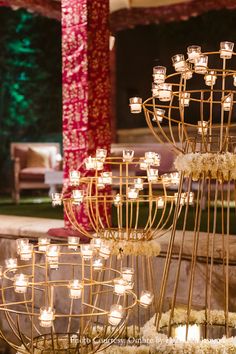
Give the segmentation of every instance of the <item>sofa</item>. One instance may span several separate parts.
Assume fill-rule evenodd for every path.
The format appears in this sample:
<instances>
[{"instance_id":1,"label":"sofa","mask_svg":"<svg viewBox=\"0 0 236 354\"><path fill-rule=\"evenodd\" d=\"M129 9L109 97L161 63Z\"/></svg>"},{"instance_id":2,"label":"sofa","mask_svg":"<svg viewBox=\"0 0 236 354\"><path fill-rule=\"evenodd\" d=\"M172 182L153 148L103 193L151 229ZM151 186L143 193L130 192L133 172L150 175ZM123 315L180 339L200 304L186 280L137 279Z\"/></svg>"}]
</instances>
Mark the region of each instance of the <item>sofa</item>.
<instances>
[{"instance_id":1,"label":"sofa","mask_svg":"<svg viewBox=\"0 0 236 354\"><path fill-rule=\"evenodd\" d=\"M20 194L21 190L32 189L47 189L50 187L45 182L45 172L47 171L60 170L60 143L30 143L32 142L22 143L15 142L11 143L10 150L12 165L12 198L15 203L19 203L20 199Z\"/></svg>"}]
</instances>

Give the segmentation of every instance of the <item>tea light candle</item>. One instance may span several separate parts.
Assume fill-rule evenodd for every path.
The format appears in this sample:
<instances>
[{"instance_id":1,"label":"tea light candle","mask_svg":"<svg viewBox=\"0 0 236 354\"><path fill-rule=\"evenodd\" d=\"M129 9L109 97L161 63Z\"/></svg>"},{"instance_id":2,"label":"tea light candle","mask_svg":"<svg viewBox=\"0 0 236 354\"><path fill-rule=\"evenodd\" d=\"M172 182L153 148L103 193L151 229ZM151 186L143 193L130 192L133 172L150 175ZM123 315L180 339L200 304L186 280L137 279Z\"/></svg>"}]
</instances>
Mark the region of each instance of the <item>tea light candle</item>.
<instances>
[{"instance_id":1,"label":"tea light candle","mask_svg":"<svg viewBox=\"0 0 236 354\"><path fill-rule=\"evenodd\" d=\"M68 239L68 249L71 249L76 251L77 250L79 245L80 239L79 237L71 236L69 236Z\"/></svg>"},{"instance_id":2,"label":"tea light candle","mask_svg":"<svg viewBox=\"0 0 236 354\"><path fill-rule=\"evenodd\" d=\"M166 72L166 67L162 66L155 66L153 69L153 79L154 83L158 84L163 83L165 82Z\"/></svg>"},{"instance_id":3,"label":"tea light candle","mask_svg":"<svg viewBox=\"0 0 236 354\"><path fill-rule=\"evenodd\" d=\"M138 197L138 193L139 193L138 189L132 188L128 188L128 198L131 199L137 199Z\"/></svg>"},{"instance_id":4,"label":"tea light candle","mask_svg":"<svg viewBox=\"0 0 236 354\"><path fill-rule=\"evenodd\" d=\"M233 74L233 85L236 86L236 74Z\"/></svg>"},{"instance_id":5,"label":"tea light candle","mask_svg":"<svg viewBox=\"0 0 236 354\"><path fill-rule=\"evenodd\" d=\"M38 239L38 250L42 252L46 252L47 246L50 245L50 239L46 237L41 237L39 238Z\"/></svg>"},{"instance_id":6,"label":"tea light candle","mask_svg":"<svg viewBox=\"0 0 236 354\"><path fill-rule=\"evenodd\" d=\"M129 281L127 282L131 282L133 280L134 274L134 269L132 268L126 267L124 268L123 268L121 273L124 280Z\"/></svg>"},{"instance_id":7,"label":"tea light candle","mask_svg":"<svg viewBox=\"0 0 236 354\"><path fill-rule=\"evenodd\" d=\"M198 134L203 135L207 135L208 131L208 121L198 121Z\"/></svg>"},{"instance_id":8,"label":"tea light candle","mask_svg":"<svg viewBox=\"0 0 236 354\"><path fill-rule=\"evenodd\" d=\"M111 250L109 246L104 243L102 243L100 248L99 250L99 254L102 258L107 259L108 259L111 253Z\"/></svg>"},{"instance_id":9,"label":"tea light candle","mask_svg":"<svg viewBox=\"0 0 236 354\"><path fill-rule=\"evenodd\" d=\"M228 59L232 58L233 49L234 47L234 43L232 42L224 41L226 42L221 42L220 45L220 58Z\"/></svg>"},{"instance_id":10,"label":"tea light candle","mask_svg":"<svg viewBox=\"0 0 236 354\"><path fill-rule=\"evenodd\" d=\"M167 83L164 83L159 85L159 100L164 102L169 101L171 100L172 94L172 85Z\"/></svg>"},{"instance_id":11,"label":"tea light candle","mask_svg":"<svg viewBox=\"0 0 236 354\"><path fill-rule=\"evenodd\" d=\"M54 206L58 206L62 205L62 193L53 193L51 194L52 204Z\"/></svg>"},{"instance_id":12,"label":"tea light candle","mask_svg":"<svg viewBox=\"0 0 236 354\"><path fill-rule=\"evenodd\" d=\"M148 164L146 160L144 158L140 158L139 163L139 164L141 170L146 170L148 168Z\"/></svg>"},{"instance_id":13,"label":"tea light candle","mask_svg":"<svg viewBox=\"0 0 236 354\"><path fill-rule=\"evenodd\" d=\"M141 292L140 300L139 301L140 305L146 308L151 305L151 304L153 300L154 296L152 292L148 291L147 292L146 290Z\"/></svg>"},{"instance_id":14,"label":"tea light candle","mask_svg":"<svg viewBox=\"0 0 236 354\"><path fill-rule=\"evenodd\" d=\"M96 160L95 163L95 168L98 172L99 171L103 170L103 161L102 161L99 159L94 159Z\"/></svg>"},{"instance_id":15,"label":"tea light candle","mask_svg":"<svg viewBox=\"0 0 236 354\"><path fill-rule=\"evenodd\" d=\"M101 161L104 162L105 162L105 160L107 156L107 150L105 149L100 148L96 149L96 159Z\"/></svg>"},{"instance_id":16,"label":"tea light candle","mask_svg":"<svg viewBox=\"0 0 236 354\"><path fill-rule=\"evenodd\" d=\"M103 262L102 258L97 258L93 260L93 262L92 266L95 271L99 271L101 270L103 266Z\"/></svg>"},{"instance_id":17,"label":"tea light candle","mask_svg":"<svg viewBox=\"0 0 236 354\"><path fill-rule=\"evenodd\" d=\"M124 295L126 290L126 286L128 285L128 282L122 278L118 278L114 279L114 293L118 295Z\"/></svg>"},{"instance_id":18,"label":"tea light candle","mask_svg":"<svg viewBox=\"0 0 236 354\"><path fill-rule=\"evenodd\" d=\"M230 111L230 110L232 106L232 97L233 96L229 95L225 97L222 104L224 112L225 111Z\"/></svg>"},{"instance_id":19,"label":"tea light candle","mask_svg":"<svg viewBox=\"0 0 236 354\"><path fill-rule=\"evenodd\" d=\"M140 190L144 189L143 188L143 182L142 178L138 178L134 179L134 188Z\"/></svg>"},{"instance_id":20,"label":"tea light candle","mask_svg":"<svg viewBox=\"0 0 236 354\"><path fill-rule=\"evenodd\" d=\"M5 260L5 264L6 268L13 271L13 270L15 271L17 267L17 259L15 258L10 258Z\"/></svg>"},{"instance_id":21,"label":"tea light candle","mask_svg":"<svg viewBox=\"0 0 236 354\"><path fill-rule=\"evenodd\" d=\"M23 238L19 238L21 239L17 239L16 242L17 253L19 256L22 247L24 247L24 246L29 244L29 239Z\"/></svg>"},{"instance_id":22,"label":"tea light candle","mask_svg":"<svg viewBox=\"0 0 236 354\"><path fill-rule=\"evenodd\" d=\"M187 340L189 341L193 341L197 342L200 341L200 326L196 324L192 325L189 325L188 328ZM186 329L187 331L186 325L180 325L176 327L174 333L174 337L180 341L184 342L186 339Z\"/></svg>"},{"instance_id":23,"label":"tea light candle","mask_svg":"<svg viewBox=\"0 0 236 354\"><path fill-rule=\"evenodd\" d=\"M84 191L82 190L78 190L76 189L72 191L72 196L74 205L75 204L81 204L83 201L84 195Z\"/></svg>"},{"instance_id":24,"label":"tea light candle","mask_svg":"<svg viewBox=\"0 0 236 354\"><path fill-rule=\"evenodd\" d=\"M59 265L58 264L59 260L60 248L58 245L48 245L46 251L46 255L48 263L51 269L57 269Z\"/></svg>"},{"instance_id":25,"label":"tea light candle","mask_svg":"<svg viewBox=\"0 0 236 354\"><path fill-rule=\"evenodd\" d=\"M193 205L194 203L194 193L193 192L189 192L189 205Z\"/></svg>"},{"instance_id":26,"label":"tea light candle","mask_svg":"<svg viewBox=\"0 0 236 354\"><path fill-rule=\"evenodd\" d=\"M96 158L94 158L90 156L88 156L85 160L85 166L86 170L91 170L96 169Z\"/></svg>"},{"instance_id":27,"label":"tea light candle","mask_svg":"<svg viewBox=\"0 0 236 354\"><path fill-rule=\"evenodd\" d=\"M182 194L181 192L180 199L180 206L184 206L185 204L186 198L186 194L184 191ZM175 193L174 192L175 204L177 204L179 194L177 193L179 192Z\"/></svg>"},{"instance_id":28,"label":"tea light candle","mask_svg":"<svg viewBox=\"0 0 236 354\"><path fill-rule=\"evenodd\" d=\"M134 97L130 98L129 102L131 103L129 104L131 113L137 114L141 112L142 110L142 98L138 97Z\"/></svg>"},{"instance_id":29,"label":"tea light candle","mask_svg":"<svg viewBox=\"0 0 236 354\"><path fill-rule=\"evenodd\" d=\"M152 83L152 96L157 98L159 95L159 85L155 83Z\"/></svg>"},{"instance_id":30,"label":"tea light candle","mask_svg":"<svg viewBox=\"0 0 236 354\"><path fill-rule=\"evenodd\" d=\"M151 182L157 182L158 178L158 169L154 169L150 168L147 172L148 172L148 181Z\"/></svg>"},{"instance_id":31,"label":"tea light candle","mask_svg":"<svg viewBox=\"0 0 236 354\"><path fill-rule=\"evenodd\" d=\"M22 274L16 274L14 277L14 289L16 293L25 293L27 292L28 282L28 276L24 274L20 273Z\"/></svg>"},{"instance_id":32,"label":"tea light candle","mask_svg":"<svg viewBox=\"0 0 236 354\"><path fill-rule=\"evenodd\" d=\"M182 92L181 94L180 92L180 98L179 96L180 104L180 105L185 107L189 106L190 98L190 93L186 92Z\"/></svg>"},{"instance_id":33,"label":"tea light candle","mask_svg":"<svg viewBox=\"0 0 236 354\"><path fill-rule=\"evenodd\" d=\"M110 311L108 315L108 321L110 325L114 326L118 326L120 323L123 317L123 309L122 305L121 305L116 304L111 306Z\"/></svg>"},{"instance_id":34,"label":"tea light candle","mask_svg":"<svg viewBox=\"0 0 236 354\"><path fill-rule=\"evenodd\" d=\"M53 308L49 307L43 307L41 308L40 309L40 317L39 315L40 325L42 327L46 327L44 328L52 327L53 323L53 321L55 318L55 310Z\"/></svg>"},{"instance_id":35,"label":"tea light candle","mask_svg":"<svg viewBox=\"0 0 236 354\"><path fill-rule=\"evenodd\" d=\"M102 180L104 184L109 185L113 184L112 183L112 172L106 172L108 171L101 173Z\"/></svg>"},{"instance_id":36,"label":"tea light candle","mask_svg":"<svg viewBox=\"0 0 236 354\"><path fill-rule=\"evenodd\" d=\"M215 85L216 81L217 78L216 73L215 71L210 71L205 75L204 80L205 78L205 83L207 86L211 86Z\"/></svg>"},{"instance_id":37,"label":"tea light candle","mask_svg":"<svg viewBox=\"0 0 236 354\"><path fill-rule=\"evenodd\" d=\"M158 209L162 209L164 206L164 199L162 197L158 197L157 201L157 205Z\"/></svg>"},{"instance_id":38,"label":"tea light candle","mask_svg":"<svg viewBox=\"0 0 236 354\"><path fill-rule=\"evenodd\" d=\"M121 197L119 193L115 195L113 199L114 205L117 206L121 204Z\"/></svg>"},{"instance_id":39,"label":"tea light candle","mask_svg":"<svg viewBox=\"0 0 236 354\"><path fill-rule=\"evenodd\" d=\"M208 56L202 54L198 56L195 60L195 72L201 74L205 74L207 71L208 60Z\"/></svg>"},{"instance_id":40,"label":"tea light candle","mask_svg":"<svg viewBox=\"0 0 236 354\"><path fill-rule=\"evenodd\" d=\"M172 172L174 173L170 173L170 183L173 184L178 185L180 181L180 177L179 172Z\"/></svg>"},{"instance_id":41,"label":"tea light candle","mask_svg":"<svg viewBox=\"0 0 236 354\"><path fill-rule=\"evenodd\" d=\"M33 245L28 243L29 244L22 245L20 251L20 259L23 261L27 261L31 259L32 258L33 250Z\"/></svg>"},{"instance_id":42,"label":"tea light candle","mask_svg":"<svg viewBox=\"0 0 236 354\"><path fill-rule=\"evenodd\" d=\"M172 62L176 72L180 72L185 71L186 67L186 64L185 59L183 54L177 54L172 57Z\"/></svg>"},{"instance_id":43,"label":"tea light candle","mask_svg":"<svg viewBox=\"0 0 236 354\"><path fill-rule=\"evenodd\" d=\"M157 155L155 152L147 151L149 152L145 152L145 161L147 164L151 164L155 163L155 162Z\"/></svg>"},{"instance_id":44,"label":"tea light candle","mask_svg":"<svg viewBox=\"0 0 236 354\"><path fill-rule=\"evenodd\" d=\"M126 162L132 162L134 155L134 150L123 150L123 161Z\"/></svg>"},{"instance_id":45,"label":"tea light candle","mask_svg":"<svg viewBox=\"0 0 236 354\"><path fill-rule=\"evenodd\" d=\"M76 279L69 281L69 287L68 285L69 291L69 297L72 299L80 299L82 295L82 291L83 287L82 283L77 279Z\"/></svg>"},{"instance_id":46,"label":"tea light candle","mask_svg":"<svg viewBox=\"0 0 236 354\"><path fill-rule=\"evenodd\" d=\"M100 238L93 238L90 243L95 248L93 249L98 249L96 250L100 249L102 242Z\"/></svg>"},{"instance_id":47,"label":"tea light candle","mask_svg":"<svg viewBox=\"0 0 236 354\"><path fill-rule=\"evenodd\" d=\"M81 244L80 247L81 252L81 256L82 256L85 261L86 259L86 261L91 259L93 255L94 248L92 244Z\"/></svg>"},{"instance_id":48,"label":"tea light candle","mask_svg":"<svg viewBox=\"0 0 236 354\"><path fill-rule=\"evenodd\" d=\"M198 58L201 53L201 47L196 45L191 45L193 46L188 46L187 49L187 53L189 62L194 63L195 59Z\"/></svg>"},{"instance_id":49,"label":"tea light candle","mask_svg":"<svg viewBox=\"0 0 236 354\"><path fill-rule=\"evenodd\" d=\"M155 109L154 111L154 115L152 121L159 121L161 123L163 120L163 118L165 114L165 110L161 109Z\"/></svg>"},{"instance_id":50,"label":"tea light candle","mask_svg":"<svg viewBox=\"0 0 236 354\"><path fill-rule=\"evenodd\" d=\"M80 172L76 170L73 170L69 172L69 179L70 185L74 186L78 186L80 182Z\"/></svg>"}]
</instances>

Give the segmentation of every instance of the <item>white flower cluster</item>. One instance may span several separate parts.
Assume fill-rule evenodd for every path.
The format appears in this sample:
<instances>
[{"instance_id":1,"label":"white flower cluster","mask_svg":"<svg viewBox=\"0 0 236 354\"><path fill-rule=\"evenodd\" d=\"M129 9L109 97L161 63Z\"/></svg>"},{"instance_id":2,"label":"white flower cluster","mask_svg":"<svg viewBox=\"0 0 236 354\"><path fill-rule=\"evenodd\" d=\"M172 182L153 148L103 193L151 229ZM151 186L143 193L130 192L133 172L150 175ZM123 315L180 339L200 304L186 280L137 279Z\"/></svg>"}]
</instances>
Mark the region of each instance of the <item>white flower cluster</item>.
<instances>
[{"instance_id":1,"label":"white flower cluster","mask_svg":"<svg viewBox=\"0 0 236 354\"><path fill-rule=\"evenodd\" d=\"M150 352L157 353L182 354L188 353L195 354L207 354L211 353L218 354L227 354L236 353L236 337L217 339L204 339L199 342L195 341L187 341L183 342L174 338L168 338L165 334L157 333L155 323L155 315L143 326L143 339L149 342ZM225 325L225 320L224 311L213 310L209 312L209 318L208 322L211 324ZM173 324L186 324L187 316L186 309L175 309L173 319ZM191 323L202 324L206 322L204 310L200 311L192 310L189 319ZM162 315L160 323L160 328L167 326L169 322L170 310ZM236 327L236 313L229 313L229 326Z\"/></svg>"},{"instance_id":2,"label":"white flower cluster","mask_svg":"<svg viewBox=\"0 0 236 354\"><path fill-rule=\"evenodd\" d=\"M192 180L197 180L204 175L208 177L222 181L227 181L231 180L236 179L236 154L227 152L225 153L196 153L182 154L177 157L175 161L175 167L179 172L183 172L186 177L192 175Z\"/></svg>"},{"instance_id":3,"label":"white flower cluster","mask_svg":"<svg viewBox=\"0 0 236 354\"><path fill-rule=\"evenodd\" d=\"M156 240L144 241L135 241L118 240L120 241L112 240L107 240L106 243L108 245L111 250L111 254L114 255L119 255L121 250L123 255L128 255L136 255L134 256L142 255L150 257L153 256L158 256L160 253L160 249L161 251L160 245Z\"/></svg>"}]
</instances>

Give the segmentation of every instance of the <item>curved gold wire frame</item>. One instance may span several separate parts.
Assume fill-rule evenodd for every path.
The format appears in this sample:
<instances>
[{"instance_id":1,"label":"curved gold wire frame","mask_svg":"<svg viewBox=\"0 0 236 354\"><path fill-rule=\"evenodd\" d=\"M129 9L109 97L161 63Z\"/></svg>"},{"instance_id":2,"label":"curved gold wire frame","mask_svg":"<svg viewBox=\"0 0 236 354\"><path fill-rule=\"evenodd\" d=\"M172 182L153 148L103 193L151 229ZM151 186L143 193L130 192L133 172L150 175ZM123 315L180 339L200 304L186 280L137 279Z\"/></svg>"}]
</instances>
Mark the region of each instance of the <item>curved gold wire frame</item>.
<instances>
[{"instance_id":1,"label":"curved gold wire frame","mask_svg":"<svg viewBox=\"0 0 236 354\"><path fill-rule=\"evenodd\" d=\"M209 170L201 171L200 177L194 179L194 175L188 171L181 172L176 209L174 215L170 238L163 269L158 298L157 311L155 319L156 329L160 331L160 323L165 307L169 304L170 315L166 333L170 336L175 325L174 316L179 306L186 308L186 340L188 337L188 333L191 322L191 311L198 303L198 309L205 309L204 333L203 338L211 338L215 336L212 329L214 325L211 320L211 310L223 310L225 320L220 335L230 336L229 311L235 311L229 301L235 295L230 285L230 227L235 224L234 220L236 207L236 183L229 170L226 181L221 172L216 178L212 177L210 171L212 166L209 166ZM235 153L235 128L236 124L233 120L233 109L236 102L234 98L236 91L228 88L228 79L232 81L236 71L227 68L227 64L230 60L223 58L221 69L206 69L215 71L217 80L221 79L220 88L215 90L212 84L208 89L188 89L189 85L187 80L182 73L175 73L166 77L165 82L172 83L173 91L171 101L165 104L154 97L148 98L142 105L148 126L158 142L171 144L176 151L183 154L190 154L195 153L202 154L209 153L223 155L227 152ZM186 191L195 190L195 200L193 228L191 235L192 247L191 254L186 254L185 246L188 233L189 204L188 199L182 211L183 221L183 228L180 238L177 239L176 227L179 215L178 210L184 185ZM188 114L188 109L182 105L180 98L183 93L190 93L190 103L195 102L199 108L199 121L198 125L191 122L191 118ZM186 291L181 290L181 275L185 261L189 261L189 271L184 281ZM200 285L196 283L197 271L200 263L204 265L202 273L201 296L198 291ZM156 112L158 108L167 110L162 120L167 124L163 126L159 121ZM232 103L228 111L224 111L223 104L225 98L231 96ZM207 122L208 129L206 134L198 134L198 127L203 128L203 121ZM216 288L214 282L217 264L219 268L217 274L221 274L221 279ZM220 54L220 52L201 53L211 56ZM215 295L217 290L221 295L217 303ZM204 251L200 248L203 238L205 238ZM188 62L190 71L195 75L193 66ZM217 250L217 241L221 245L220 254ZM201 233L205 218L205 234ZM216 112L218 106L218 123ZM177 255L175 249L176 244L178 249ZM198 77L204 77L200 73ZM199 166L194 166L197 170Z\"/></svg>"},{"instance_id":2,"label":"curved gold wire frame","mask_svg":"<svg viewBox=\"0 0 236 354\"><path fill-rule=\"evenodd\" d=\"M0 329L0 337L19 353L69 353L73 354L80 353L93 353L104 349L113 344L116 339L124 333L130 313L137 302L137 298L132 290L126 290L123 296L115 295L113 279L121 274L118 270L111 267L111 263L104 267L99 271L94 271L91 260L84 260L79 250L73 251L67 248L68 244L60 244L61 251L59 257L58 266L60 270L59 275L52 269L44 252L38 250L38 244L33 247L32 260L23 265L19 265L13 268L4 270L1 287L2 302L0 306L0 313L4 314L8 328ZM43 306L55 308L55 318L50 328L41 328L39 318L40 310ZM111 304L122 305L124 315L120 323L115 326L109 325L108 317ZM29 281L26 294L15 294L14 275L22 272L28 276ZM80 299L69 298L69 282L73 279L81 279L82 285L82 293Z\"/></svg>"},{"instance_id":3,"label":"curved gold wire frame","mask_svg":"<svg viewBox=\"0 0 236 354\"><path fill-rule=\"evenodd\" d=\"M104 163L104 171L113 171L111 184L104 188L99 190L98 181L101 175L99 171L95 170L92 176L81 178L79 189L84 189L85 195L82 204L86 206L86 210L91 226L97 237L108 240L147 241L161 236L170 230L170 222L173 215L175 199L173 193L167 189L174 184L170 182L166 182L160 175L154 183L148 179L148 172L151 166L148 166L146 171L140 170L140 159L135 158L130 162L124 161L120 158L107 157ZM77 212L81 205L76 205L74 198L63 196L64 209L69 220L76 230L91 238L91 233L86 230L78 220L77 216ZM143 187L139 192L137 198L129 198L129 189L137 178L141 179ZM116 205L114 197L119 194L119 201ZM111 218L111 208L113 208L113 218ZM164 201L160 207L160 201ZM137 176L135 172L139 172Z\"/></svg>"}]
</instances>

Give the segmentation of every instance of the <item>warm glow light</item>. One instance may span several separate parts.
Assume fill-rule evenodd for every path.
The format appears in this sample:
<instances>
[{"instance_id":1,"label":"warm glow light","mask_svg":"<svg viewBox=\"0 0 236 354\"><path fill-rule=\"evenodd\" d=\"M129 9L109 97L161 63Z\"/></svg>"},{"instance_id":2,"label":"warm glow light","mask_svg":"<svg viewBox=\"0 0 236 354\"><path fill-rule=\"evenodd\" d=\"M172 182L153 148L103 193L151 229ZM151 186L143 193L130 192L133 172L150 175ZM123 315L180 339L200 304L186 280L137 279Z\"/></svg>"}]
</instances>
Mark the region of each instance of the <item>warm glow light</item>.
<instances>
[{"instance_id":1,"label":"warm glow light","mask_svg":"<svg viewBox=\"0 0 236 354\"><path fill-rule=\"evenodd\" d=\"M115 326L119 325L123 317L123 307L120 305L119 305L116 304L111 306L110 311L108 317L108 321L110 325Z\"/></svg>"},{"instance_id":2,"label":"warm glow light","mask_svg":"<svg viewBox=\"0 0 236 354\"><path fill-rule=\"evenodd\" d=\"M187 340L190 341L200 341L200 326L196 324L192 325L189 325L188 328ZM180 341L185 341L186 339L186 325L180 325L175 328L174 336Z\"/></svg>"},{"instance_id":3,"label":"warm glow light","mask_svg":"<svg viewBox=\"0 0 236 354\"><path fill-rule=\"evenodd\" d=\"M142 98L138 97L132 97L134 98L130 98L130 109L131 113L137 114L141 112L142 110Z\"/></svg>"}]
</instances>

